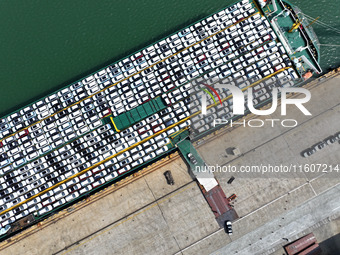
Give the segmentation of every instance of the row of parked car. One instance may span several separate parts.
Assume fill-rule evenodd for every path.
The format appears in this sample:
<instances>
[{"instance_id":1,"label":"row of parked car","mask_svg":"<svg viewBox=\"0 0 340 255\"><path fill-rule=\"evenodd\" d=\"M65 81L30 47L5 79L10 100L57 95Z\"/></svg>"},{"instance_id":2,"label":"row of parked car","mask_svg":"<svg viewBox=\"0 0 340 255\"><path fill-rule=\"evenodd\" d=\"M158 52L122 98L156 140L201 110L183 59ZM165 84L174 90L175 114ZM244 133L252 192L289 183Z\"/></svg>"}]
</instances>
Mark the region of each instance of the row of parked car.
<instances>
[{"instance_id":1,"label":"row of parked car","mask_svg":"<svg viewBox=\"0 0 340 255\"><path fill-rule=\"evenodd\" d=\"M229 120L234 118L233 109L233 98L226 100L221 104L218 104L206 110L206 115L199 114L191 118L191 129L195 135L199 135L209 130L215 128L214 120L220 119L221 120ZM276 80L276 78L270 78L270 79L260 83L254 87L260 86L263 89L259 90L253 90L253 105L259 105L263 103L267 100L271 98L272 94L271 94L273 87L279 88L282 86L279 80ZM190 112L193 114L196 112L201 110L201 104L199 99L195 100L192 100ZM220 89L216 89L221 99L225 99L230 95L230 91ZM207 97L207 105L211 105L215 103L210 97ZM247 91L244 92L245 100L245 108L248 109L247 102ZM223 81L227 84L233 84L234 81ZM292 80L291 82L292 86L294 84ZM261 91L261 93L257 92Z\"/></svg>"},{"instance_id":2,"label":"row of parked car","mask_svg":"<svg viewBox=\"0 0 340 255\"><path fill-rule=\"evenodd\" d=\"M239 58L228 63L228 66L220 66L231 74L223 79L218 76L216 71L214 70L195 80L193 84L198 86L193 86L197 94L203 86L198 85L203 82L210 84L217 82L221 82L227 84L236 86L242 89L244 89L254 82L267 76L284 67L290 67L288 70L285 70L266 80L258 84L253 87L253 105L258 105L271 98L273 88L287 87L294 85L294 81L299 78L295 71L291 66L291 62L286 54L282 44L275 41L271 41L253 51L259 55L261 54L263 58L256 61L249 65L249 61L244 58L250 53L247 53ZM197 115L191 119L192 122L191 127L197 135L213 128L214 123L213 119L224 119L228 120L234 117L232 112L233 108L232 99L227 100L221 105L219 104L207 110L206 116L201 115ZM200 95L191 95L191 114L201 110ZM230 91L226 90L218 89L217 90L222 99L230 96ZM208 96L207 101L208 105L215 102ZM240 64L239 73L235 72L235 67ZM247 99L247 91L244 91L245 99ZM247 101L245 101L246 106L247 108Z\"/></svg>"},{"instance_id":3,"label":"row of parked car","mask_svg":"<svg viewBox=\"0 0 340 255\"><path fill-rule=\"evenodd\" d=\"M322 141L303 151L301 154L303 157L307 157L311 156L317 152L323 149L328 145L334 144L334 143L338 141L340 142L340 132L337 132L337 133L328 137Z\"/></svg>"},{"instance_id":4,"label":"row of parked car","mask_svg":"<svg viewBox=\"0 0 340 255\"><path fill-rule=\"evenodd\" d=\"M0 199L1 211L26 199L79 172L109 157L115 153L120 151L158 132L180 120L189 116L185 113L186 109L185 102L180 102L141 122L115 135L108 125L98 129L98 133L95 131L45 156L34 161L18 170L13 171L0 178ZM117 172L109 176L117 175L127 171L131 168L148 161L154 157L168 151L166 146L156 149L166 143L167 136L190 124L190 120L181 125L170 130L165 134L160 135L164 140L155 145L152 139L146 143L151 146L138 148L138 153L142 158L132 157L134 162L129 158L116 164L114 168L109 168ZM17 217L22 217L26 214L20 210L16 210ZM109 140L104 139L108 135L113 136L108 138ZM119 139L120 134L126 139ZM119 169L123 163L125 168ZM32 205L31 211L37 207ZM65 200L66 201L74 197L74 193L70 198ZM86 192L87 189L83 189L81 193ZM4 219L12 213L7 213ZM182 88L182 89L190 89L187 86ZM74 181L69 182L73 186ZM65 190L64 195L69 193ZM23 206L18 208L25 208L24 204ZM104 140L100 139L103 135ZM92 145L88 148L86 145ZM63 192L58 189L57 192ZM62 204L58 202L58 206ZM48 195L45 199L48 200ZM99 133L101 134L98 138ZM115 160L114 158L111 163Z\"/></svg>"},{"instance_id":5,"label":"row of parked car","mask_svg":"<svg viewBox=\"0 0 340 255\"><path fill-rule=\"evenodd\" d=\"M56 139L61 138L60 140L59 140L55 143L55 147L61 144L62 143L62 139L63 135L64 137L71 138L75 137L75 135L72 131L72 127L69 127L66 131L68 132L62 132L62 135L59 134L59 136L56 132L52 132L56 130L55 129L51 131L53 135L51 136ZM90 99L86 99L84 102L86 111L87 110L91 110L92 105L91 104L91 97ZM31 149L33 151L28 150L28 152L33 153L35 154L32 154L36 156L38 155L33 146ZM48 149L44 148L41 149L41 153L45 152L49 150L50 146L47 146ZM108 93L107 97L111 97L107 99L111 99L115 96L114 92L112 96L110 95L112 94ZM120 108L116 109L117 108L113 109L116 114L118 113L119 115L119 109ZM88 131L88 127L83 127L83 132L84 132ZM43 144L47 141L42 138L45 138L41 135ZM100 92L99 95L95 95L100 99L102 99ZM14 153L18 152L19 148L16 148L14 152ZM67 119L66 115L63 119L64 121L67 120ZM72 118L73 117L77 117L73 112ZM18 154L16 157L20 157L19 158L20 159L21 154ZM27 136L24 140L29 140ZM98 118L97 116L93 116L93 118ZM78 123L76 124L80 125L83 123ZM80 121L80 118L78 117L78 121ZM24 160L22 160L18 162L22 162ZM139 89L142 87L144 86L140 86ZM107 92L112 92L108 90ZM78 106L74 106L73 108L74 108ZM65 135L65 133L68 135L66 136ZM32 159L31 156L30 159ZM103 101L105 100L100 100ZM27 147L27 142L26 145ZM14 164L17 165L19 164Z\"/></svg>"},{"instance_id":6,"label":"row of parked car","mask_svg":"<svg viewBox=\"0 0 340 255\"><path fill-rule=\"evenodd\" d=\"M247 10L254 10L247 0L231 7L230 7L188 28L176 34L171 36L165 40L154 45L136 54L125 59L118 63L100 71L97 73L86 78L81 81L71 85L70 87L60 91L47 99L47 102L38 102L15 113L9 116L5 119L1 120L1 124L10 124L8 125L1 125L0 130L0 139L8 134L5 131L11 126L15 131L34 123L37 119L35 113L31 110L40 109L40 117L45 117L62 107L65 107L75 101L78 101L87 95L91 95L108 86L110 78L114 78L114 81L117 82L121 80L117 76L122 73L122 79L132 75L135 71L139 71L160 60L162 56L161 56L167 49L186 46L185 42L190 41L188 38L192 38L192 32L196 32L196 28L199 26L199 31L202 35L205 31L201 24L207 24L206 28L210 31L213 27L217 31L215 23L222 23L222 17L224 22L225 21L243 13ZM61 107L58 102L53 103L56 97L59 97L61 102ZM82 90L78 91L80 93L73 93L79 89L85 85L85 91ZM153 55L157 55L158 52L159 59L153 59ZM148 59L155 60L149 63L148 64ZM167 57L168 55L162 57Z\"/></svg>"},{"instance_id":7,"label":"row of parked car","mask_svg":"<svg viewBox=\"0 0 340 255\"><path fill-rule=\"evenodd\" d=\"M255 51L265 42L270 42L276 36L259 14L244 20L256 10L247 1L242 1L182 31L90 76L33 105L33 116L28 118L32 109L21 112L19 117L26 121L30 119L37 120L49 117L40 124L34 125L22 133L3 140L2 148L10 149L8 154L2 153L0 157L0 163L21 153L11 150L18 146L27 153L29 146L21 147L28 141L33 141L32 147L45 141L40 136L44 134L52 149L56 148L54 142L60 140L59 146L73 139L79 139L52 152L39 150L39 154L48 154L20 167L14 164L10 167L4 165L1 170L5 174L1 180L0 199L3 203L0 212L74 175L94 164L109 158L116 153L165 129L189 116L189 90L192 86L185 83L189 80L205 73L204 78L222 77L227 78L239 78L252 72L241 73L253 59L258 62L280 51L280 44L274 52L273 47L263 48L263 51ZM1 216L2 227L30 213L37 213L41 215L109 181L143 163L151 160L167 150L168 136L191 124L191 120L186 121L164 132L133 149L113 158L96 168L89 171ZM118 134L113 132L108 126L102 126L100 119L109 114L118 115L129 110L159 95L162 96L168 107L156 115L151 116ZM236 29L227 29L187 49L183 49L233 24L242 19L245 19L236 25ZM236 62L240 56L247 65L240 70L236 69L241 62ZM72 137L66 132L71 126L66 127L65 123L71 123L73 130ZM76 107L65 108L80 100L84 100ZM84 122L89 130L79 131ZM60 131L52 134L47 127L53 123L51 130ZM94 129L98 130L79 138L83 134ZM93 117L97 119L92 123L85 123ZM48 115L63 110L52 118ZM5 190L11 190L16 196L12 196ZM0 128L8 123L1 120ZM226 67L231 69L230 74L226 74ZM8 129L1 133L6 135ZM115 87L110 85L119 82ZM166 61L158 62L167 57ZM73 126L79 126L78 131ZM175 56L168 56L180 52ZM147 68L154 64L153 68Z\"/></svg>"},{"instance_id":8,"label":"row of parked car","mask_svg":"<svg viewBox=\"0 0 340 255\"><path fill-rule=\"evenodd\" d=\"M222 105L218 104L211 108L207 109L206 115L199 114L191 118L191 128L197 136L198 135L215 127L214 120L218 119L229 120L234 118L233 109L233 98L231 98L222 102ZM279 88L289 86L293 86L295 81L298 77L293 69L291 67L290 69L283 71L284 76L278 75L263 81L253 87L253 105L256 106L260 105L271 98L273 88ZM200 96L197 94L197 96L193 95L191 97L191 106L190 110L191 114L201 110ZM221 81L222 83L239 87L244 88L244 83L241 86L230 77L229 77ZM229 90L220 89L216 89L221 99L227 98L231 94ZM246 110L248 107L247 97L248 91L244 91L245 103ZM207 97L207 105L211 105L215 103L210 97ZM197 93L201 92L197 89L203 86L194 86ZM204 80L207 84L213 84L213 80L208 81ZM250 81L245 80L247 86L250 85ZM197 82L203 82L198 79Z\"/></svg>"},{"instance_id":9,"label":"row of parked car","mask_svg":"<svg viewBox=\"0 0 340 255\"><path fill-rule=\"evenodd\" d=\"M189 120L158 135L130 150L110 159L114 154L135 144L157 133L184 118L182 115L185 108L185 102L179 102L126 129L119 133L115 133L108 124L80 138L53 152L26 165L18 170L13 171L8 175L0 177L0 212L43 191L64 180L104 160L109 160L95 168L86 172L18 207L1 216L1 223L3 227L31 213L41 215L68 202L117 177L122 174L167 152L170 141L168 136L191 124Z\"/></svg>"},{"instance_id":10,"label":"row of parked car","mask_svg":"<svg viewBox=\"0 0 340 255\"><path fill-rule=\"evenodd\" d=\"M230 20L237 9L241 8L240 15L244 12L241 7L245 5L247 10L251 9L245 0L241 5L227 9L192 26L132 56L102 70L58 92L15 113L0 121L1 137L26 127L63 109L63 111L45 120L41 123L24 130L9 138L3 140L1 144L4 152L9 152L0 163L0 167L5 168L2 172L7 172L20 166L61 145L67 141L79 136L101 125L100 118L111 113L118 115L135 107L171 88L175 85L179 85L186 80L180 76L186 73L192 78L211 68L206 64L217 58L206 57L205 54L209 56L216 52L216 44L221 37L216 36L215 40L206 40L202 42L202 50L196 48L190 52L180 52L179 56L170 58L165 62L160 63L154 68L149 68L127 80L123 80L141 70L148 67L156 62L148 62L153 54L159 60L169 56L162 54L168 49L173 50L168 54L172 54L186 46L186 42L194 40L196 42L215 31L222 29L217 25ZM198 72L189 61L192 55L199 56L200 54L206 58L202 61L197 60ZM66 109L64 108L80 100L85 101ZM118 85L107 89L113 82L122 81ZM99 93L85 100L84 98ZM102 89L106 89L104 92L98 93ZM182 63L187 68L181 68ZM9 163L13 165L6 167ZM33 136L37 137L34 141Z\"/></svg>"}]
</instances>

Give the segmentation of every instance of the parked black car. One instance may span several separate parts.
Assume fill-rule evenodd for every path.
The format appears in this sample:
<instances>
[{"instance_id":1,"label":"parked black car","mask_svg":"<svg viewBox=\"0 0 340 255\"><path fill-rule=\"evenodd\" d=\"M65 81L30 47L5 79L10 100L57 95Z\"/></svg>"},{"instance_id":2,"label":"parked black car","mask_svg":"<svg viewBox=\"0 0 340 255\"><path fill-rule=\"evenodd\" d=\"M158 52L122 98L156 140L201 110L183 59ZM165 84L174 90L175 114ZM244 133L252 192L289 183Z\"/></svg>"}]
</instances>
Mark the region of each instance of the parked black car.
<instances>
[{"instance_id":1,"label":"parked black car","mask_svg":"<svg viewBox=\"0 0 340 255\"><path fill-rule=\"evenodd\" d=\"M167 184L172 185L174 185L174 180L172 174L170 170L166 170L168 171L164 172L164 175L166 179L167 183Z\"/></svg>"}]
</instances>

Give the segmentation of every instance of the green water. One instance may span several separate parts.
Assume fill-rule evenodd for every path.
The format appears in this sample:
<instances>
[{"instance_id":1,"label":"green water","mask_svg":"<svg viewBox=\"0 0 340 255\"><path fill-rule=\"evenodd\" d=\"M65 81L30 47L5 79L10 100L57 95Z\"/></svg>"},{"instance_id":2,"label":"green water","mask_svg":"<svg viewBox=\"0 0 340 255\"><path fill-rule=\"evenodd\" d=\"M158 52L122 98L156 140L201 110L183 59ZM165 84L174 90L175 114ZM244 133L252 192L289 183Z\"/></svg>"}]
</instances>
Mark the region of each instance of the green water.
<instances>
[{"instance_id":1,"label":"green water","mask_svg":"<svg viewBox=\"0 0 340 255\"><path fill-rule=\"evenodd\" d=\"M167 35L236 1L234 0L175 0L169 1L157 0L109 0L93 1L67 0L60 1L44 0L16 1L1 0L0 5L0 89L0 116L7 114L56 90L69 84L74 81ZM340 0L292 0L291 2L299 6L304 13L314 17L321 16L320 20L332 26L340 28ZM324 69L340 65L340 48L321 47L322 59L321 64ZM339 44L340 36L315 25L315 31L321 43L328 44Z\"/></svg>"}]
</instances>

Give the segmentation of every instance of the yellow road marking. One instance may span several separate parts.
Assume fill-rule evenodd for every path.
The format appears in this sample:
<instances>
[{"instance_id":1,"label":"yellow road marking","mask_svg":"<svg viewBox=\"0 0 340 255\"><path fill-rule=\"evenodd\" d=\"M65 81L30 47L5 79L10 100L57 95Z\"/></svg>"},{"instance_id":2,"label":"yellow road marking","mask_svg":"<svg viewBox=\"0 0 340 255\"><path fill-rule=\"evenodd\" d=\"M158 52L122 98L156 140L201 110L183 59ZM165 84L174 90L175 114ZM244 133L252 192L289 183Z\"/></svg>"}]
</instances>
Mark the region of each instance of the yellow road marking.
<instances>
[{"instance_id":1,"label":"yellow road marking","mask_svg":"<svg viewBox=\"0 0 340 255\"><path fill-rule=\"evenodd\" d=\"M167 57L153 64L146 68L139 71L132 75L127 77L116 83L112 84L109 86L83 99L82 99L67 107L66 107L59 111L54 113L51 115L36 122L35 123L28 126L23 129L19 130L12 134L0 140L1 141L10 137L30 127L42 122L43 121L61 112L62 111L80 103L85 100L90 98L100 93L113 86L115 86L120 83L152 67L184 51L216 35L222 32L231 27L236 25L244 20L248 19L253 16L260 12L258 12L248 16L248 17L236 22L233 24L209 36L179 51L174 54Z\"/></svg>"},{"instance_id":2,"label":"yellow road marking","mask_svg":"<svg viewBox=\"0 0 340 255\"><path fill-rule=\"evenodd\" d=\"M113 124L115 129L116 129L117 132L121 132L120 131L116 126L114 122L113 117L110 117L110 119L112 123Z\"/></svg>"},{"instance_id":3,"label":"yellow road marking","mask_svg":"<svg viewBox=\"0 0 340 255\"><path fill-rule=\"evenodd\" d=\"M168 143L163 146L170 144L173 146L175 145L172 143L172 139L174 139L174 138L188 129L188 127L183 127L185 128L181 129L178 131L174 133L169 136L170 140L169 138L169 143Z\"/></svg>"},{"instance_id":4,"label":"yellow road marking","mask_svg":"<svg viewBox=\"0 0 340 255\"><path fill-rule=\"evenodd\" d=\"M171 139L170 139L169 143L165 144L164 145L163 147L168 145L171 144L173 146Z\"/></svg>"},{"instance_id":5,"label":"yellow road marking","mask_svg":"<svg viewBox=\"0 0 340 255\"><path fill-rule=\"evenodd\" d=\"M263 80L271 77L280 71L280 70L276 72L275 72L272 74L252 84L251 84L243 89L241 90L243 91L252 86L254 86ZM69 179L63 181L55 185L57 186L60 184L61 184L78 176L79 175L74 175L70 177L69 178ZM145 140L138 142L140 143L135 144L136 146L156 136L156 134L155 133L152 137L144 139ZM117 155L135 147L134 145L133 145L116 154ZM93 168L94 168L98 165L94 165L94 166L88 168L79 173L80 176L82 173L92 169ZM31 201L29 200L34 198L32 197L29 199L24 201L12 207L12 208L16 208L17 206L21 205L21 203L25 203L27 201ZM111 157L106 160L104 160L96 164L101 164L106 162L107 160L111 159ZM186 120L200 113L200 110L198 113L193 115L186 118L184 119ZM47 189L42 192L36 195L37 196L38 196L43 193L48 191L51 189ZM231 97L231 95L221 100L223 102ZM214 106L218 104L218 102L215 104L213 104L207 107L207 109ZM172 124L175 126L181 124L182 122L178 123ZM163 130L157 133L157 134L161 133L165 131L165 129L163 129ZM283 69L281 70L285 70L289 68L290 67L287 67ZM180 130L178 131L171 135L173 135L179 132ZM3 212L4 214L8 209ZM51 187L52 190L55 187ZM114 157L115 157L115 155L111 156ZM1 216L3 214L1 213L0 213Z\"/></svg>"},{"instance_id":6,"label":"yellow road marking","mask_svg":"<svg viewBox=\"0 0 340 255\"><path fill-rule=\"evenodd\" d=\"M260 15L263 16L261 12L261 10L257 4L255 0L252 0L252 1L256 8L260 11Z\"/></svg>"},{"instance_id":7,"label":"yellow road marking","mask_svg":"<svg viewBox=\"0 0 340 255\"><path fill-rule=\"evenodd\" d=\"M161 133L165 132L184 122L192 117L193 117L197 115L202 111L198 111L193 114L173 124L157 133L152 135L137 143L120 151L104 160L95 164L68 178L56 184L33 196L28 199L17 204L5 210L0 213L0 216L17 207L32 200L37 197L57 187L62 184L67 182L100 165L125 152L132 149L145 142L157 136ZM243 91L250 87L254 86L263 81L289 68L290 67L286 67L279 70L268 76L263 78L252 84L251 84L243 89L242 88ZM209 109L214 106L215 106L220 103L218 101L216 104L212 104L206 107ZM223 102L231 98L232 94L227 97L221 100Z\"/></svg>"},{"instance_id":8,"label":"yellow road marking","mask_svg":"<svg viewBox=\"0 0 340 255\"><path fill-rule=\"evenodd\" d=\"M111 87L125 80L126 79L124 79L114 84L113 84L106 88L88 97L88 98L93 96ZM116 126L114 122L112 117L110 117L111 121L113 124L117 132L121 132L120 131ZM241 19L239 22L237 22L230 26L216 33L217 34L223 31L228 28L237 24L242 21ZM210 36L196 43L191 46L187 47L188 48L189 48L209 38ZM256 41L254 40L247 44L242 47L243 48L244 48ZM57 148L60 148L66 146L69 142L66 143L61 146ZM155 65L167 59L166 57L165 59L155 63ZM176 53L168 57L174 56L179 53L182 51L180 51ZM242 20L244 20L258 13L255 13L244 19ZM70 107L74 106L72 104L71 106L64 108L62 111L69 108ZM39 155L39 157L35 159L33 160L38 160L37 159L42 157L44 155ZM30 161L29 161L25 164L21 166L21 167L28 164L29 162L34 161L32 160ZM251 52L260 47L257 47L250 51L247 52ZM233 59L231 60L224 63L226 64L230 62L235 59ZM34 124L31 125L34 125L43 121L44 119ZM153 66L152 64L151 66L145 69L141 70L142 71L147 69ZM56 113L50 116L51 117L60 112L56 112ZM133 77L131 76L135 75L139 73L137 73L136 73L127 78ZM3 139L5 139L15 134L15 133L5 138ZM53 149L51 152L56 150L57 149ZM82 101L82 100L78 102L79 104ZM80 136L77 139L83 136L84 135ZM157 96L156 98L159 97L161 96ZM12 162L9 164L12 165ZM27 127L27 128L28 129L30 126ZM86 99L87 98L83 99L86 100ZM221 59L223 58L218 58ZM21 131L16 131L19 132ZM1 143L1 139L0 141Z\"/></svg>"},{"instance_id":9,"label":"yellow road marking","mask_svg":"<svg viewBox=\"0 0 340 255\"><path fill-rule=\"evenodd\" d=\"M179 130L171 134L170 133L170 137L174 138L176 136L185 131L186 128Z\"/></svg>"},{"instance_id":10,"label":"yellow road marking","mask_svg":"<svg viewBox=\"0 0 340 255\"><path fill-rule=\"evenodd\" d=\"M44 190L44 191L37 194L24 201L21 202L7 209L0 213L0 215L2 215L11 210L23 204L28 202L41 195L57 187L62 184L67 182L80 175L98 166L127 151L128 150L132 149L141 144L164 132L169 130L174 127L199 114L201 112L199 111L194 114L186 118L185 118L178 122L147 138L113 155L102 161L97 163L82 171L58 183L51 187ZM289 68L285 68L279 70L268 76L244 88L243 91L248 88L252 86L254 86L263 80L271 77L277 73L287 69ZM196 43L191 46L187 47L188 48L189 48L198 43L209 38L210 37L221 32L230 27L235 25L242 21L239 21L228 27ZM231 95L222 100L222 103L223 102L231 97ZM208 105L207 109L216 105L213 104L209 106ZM258 13L255 13L247 17L248 18ZM161 62L168 58L166 58L165 59L154 64L155 65L160 62ZM180 51L175 54L173 55L175 55L182 51ZM154 65L151 65L149 68ZM124 80L120 81L121 82ZM116 83L117 84L120 82Z\"/></svg>"},{"instance_id":11,"label":"yellow road marking","mask_svg":"<svg viewBox=\"0 0 340 255\"><path fill-rule=\"evenodd\" d=\"M104 89L88 97L91 97L103 91L108 88L121 82L125 80L124 78L123 80ZM110 118L117 132L121 132L120 131L116 126L112 119L113 118ZM237 22L232 25L216 33L217 34L230 27L233 26L239 22ZM242 47L243 48L244 48L256 41L254 40L247 44ZM207 39L211 36L208 37L204 39L197 43L203 42L202 41ZM66 143L61 146L60 147L60 148L65 146L69 143ZM71 106L67 107L60 111L64 111L63 110L73 106L72 104ZM254 14L253 14L246 18L247 19L252 16L256 14L255 12ZM230 62L235 59L233 59L231 60L224 63L226 64ZM43 121L44 119L34 124L31 125L34 125ZM39 157L35 159L34 160L36 160L44 155L39 155ZM179 52L169 56L169 57L173 56L179 53ZM165 59L156 63L156 64L165 60L167 59L165 57ZM51 117L60 112L56 112L56 113L50 116ZM248 52L251 52L258 48L258 47L250 51ZM26 165L33 160L32 160L23 165ZM187 47L189 48L195 45L196 43L191 46ZM137 73L129 77L131 77L134 75L139 74ZM151 66L147 68L143 70L145 70L151 67ZM11 135L7 137L3 139L5 139L11 136ZM79 136L77 139L81 137L83 136ZM29 125L27 128L30 127ZM87 98L83 99L86 100L86 99ZM13 136L15 134L14 132ZM12 165L12 163L9 164ZM218 58L221 59L223 58ZM79 101L80 102L83 100ZM56 149L52 150L53 151ZM159 95L158 97L160 97ZM48 116L47 118L49 118ZM19 130L18 132L20 132ZM1 139L0 141L1 143Z\"/></svg>"}]
</instances>

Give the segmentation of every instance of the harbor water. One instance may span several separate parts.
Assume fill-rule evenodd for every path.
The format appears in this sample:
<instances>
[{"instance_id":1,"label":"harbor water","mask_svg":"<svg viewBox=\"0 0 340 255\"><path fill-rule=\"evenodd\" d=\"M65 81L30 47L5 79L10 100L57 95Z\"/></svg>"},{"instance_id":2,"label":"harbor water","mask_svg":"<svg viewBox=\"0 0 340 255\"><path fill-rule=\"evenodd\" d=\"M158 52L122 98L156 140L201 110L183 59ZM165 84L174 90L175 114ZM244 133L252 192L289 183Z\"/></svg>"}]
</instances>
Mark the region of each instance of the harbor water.
<instances>
[{"instance_id":1,"label":"harbor water","mask_svg":"<svg viewBox=\"0 0 340 255\"><path fill-rule=\"evenodd\" d=\"M151 0L129 1L120 0L84 1L77 0L69 1L64 0L58 1L30 0L32 1L4 0L0 2L0 78L0 117L15 110L79 79L86 75L178 30L236 1L233 0L185 0L159 1ZM297 5L303 12L312 17L320 16L319 21L340 30L340 0L290 0L293 4ZM319 39L321 46L321 65L325 72L340 65L340 47L330 46L340 44L340 34L314 22L313 27Z\"/></svg>"}]
</instances>

